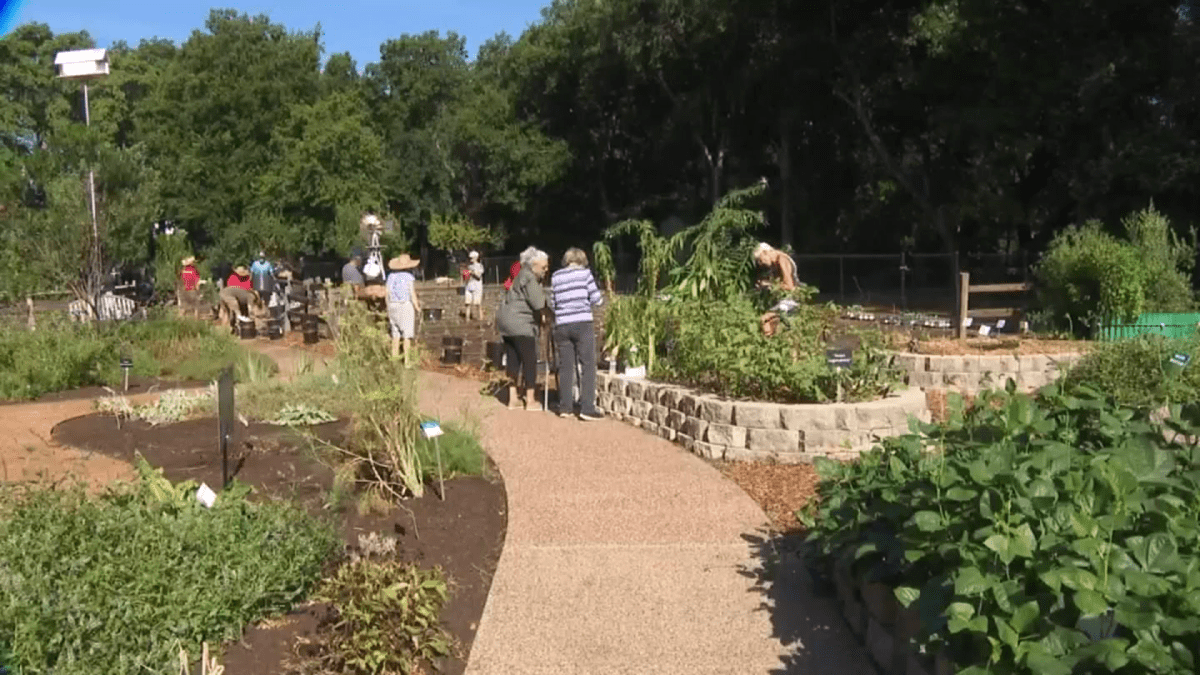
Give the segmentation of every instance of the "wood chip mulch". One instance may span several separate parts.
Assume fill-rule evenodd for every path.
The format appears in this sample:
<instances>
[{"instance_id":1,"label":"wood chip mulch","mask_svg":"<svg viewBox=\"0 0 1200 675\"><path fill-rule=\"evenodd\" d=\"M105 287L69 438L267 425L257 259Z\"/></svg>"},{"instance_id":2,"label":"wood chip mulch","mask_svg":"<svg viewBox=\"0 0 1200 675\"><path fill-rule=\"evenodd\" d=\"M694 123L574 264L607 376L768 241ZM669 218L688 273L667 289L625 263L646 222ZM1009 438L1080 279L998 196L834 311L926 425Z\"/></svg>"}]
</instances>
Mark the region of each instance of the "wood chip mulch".
<instances>
[{"instance_id":1,"label":"wood chip mulch","mask_svg":"<svg viewBox=\"0 0 1200 675\"><path fill-rule=\"evenodd\" d=\"M778 531L782 533L798 532L803 530L793 512L804 507L814 498L819 478L815 469L811 464L797 464L793 465L750 462L714 462L716 467L760 505Z\"/></svg>"},{"instance_id":2,"label":"wood chip mulch","mask_svg":"<svg viewBox=\"0 0 1200 675\"><path fill-rule=\"evenodd\" d=\"M1093 342L1073 340L1026 338L1003 336L996 338L968 338L962 341L951 338L931 339L919 341L917 353L932 355L1045 355L1088 352L1094 346Z\"/></svg>"}]
</instances>

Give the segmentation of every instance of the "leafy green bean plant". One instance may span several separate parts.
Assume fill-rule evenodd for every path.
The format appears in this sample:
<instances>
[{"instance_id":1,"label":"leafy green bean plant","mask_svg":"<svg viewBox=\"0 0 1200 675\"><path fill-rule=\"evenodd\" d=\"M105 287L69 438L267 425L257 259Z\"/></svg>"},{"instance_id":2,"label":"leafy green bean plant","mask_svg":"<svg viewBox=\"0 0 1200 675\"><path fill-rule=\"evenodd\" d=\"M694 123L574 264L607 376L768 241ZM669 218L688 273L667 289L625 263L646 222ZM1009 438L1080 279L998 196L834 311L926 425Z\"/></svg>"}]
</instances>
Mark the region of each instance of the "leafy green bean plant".
<instances>
[{"instance_id":1,"label":"leafy green bean plant","mask_svg":"<svg viewBox=\"0 0 1200 675\"><path fill-rule=\"evenodd\" d=\"M939 425L916 425L913 434L886 442L854 463L820 462L819 500L800 514L819 556L851 555L855 576L891 584L901 605L920 614L921 629L915 641L928 652L943 650L963 674L1018 673L1061 675L1076 673L1195 673L1200 660L1200 419L1177 408L1165 423L1175 440L1167 441L1163 428L1087 387L1045 389L1036 396L1020 395L1010 390L986 393L964 414L960 400L950 421Z\"/></svg>"}]
</instances>

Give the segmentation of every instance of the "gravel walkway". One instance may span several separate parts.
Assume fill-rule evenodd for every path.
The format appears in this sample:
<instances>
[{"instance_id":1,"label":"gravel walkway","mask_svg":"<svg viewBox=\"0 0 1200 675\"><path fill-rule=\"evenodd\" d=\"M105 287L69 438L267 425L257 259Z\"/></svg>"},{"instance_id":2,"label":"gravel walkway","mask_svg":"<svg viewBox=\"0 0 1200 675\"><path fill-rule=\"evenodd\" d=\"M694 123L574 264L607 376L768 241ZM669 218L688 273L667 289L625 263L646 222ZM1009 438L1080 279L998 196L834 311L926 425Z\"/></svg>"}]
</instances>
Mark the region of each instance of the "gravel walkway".
<instances>
[{"instance_id":1,"label":"gravel walkway","mask_svg":"<svg viewBox=\"0 0 1200 675\"><path fill-rule=\"evenodd\" d=\"M423 409L431 414L478 421L486 449L502 471L508 496L508 534L466 671L473 675L550 675L835 673L842 675L872 674L867 659L828 600L814 598L795 554L778 555L768 539L765 513L743 491L708 464L665 441L616 421L582 422L541 413L504 410L499 402L479 395L479 383L424 372L421 389Z\"/></svg>"}]
</instances>

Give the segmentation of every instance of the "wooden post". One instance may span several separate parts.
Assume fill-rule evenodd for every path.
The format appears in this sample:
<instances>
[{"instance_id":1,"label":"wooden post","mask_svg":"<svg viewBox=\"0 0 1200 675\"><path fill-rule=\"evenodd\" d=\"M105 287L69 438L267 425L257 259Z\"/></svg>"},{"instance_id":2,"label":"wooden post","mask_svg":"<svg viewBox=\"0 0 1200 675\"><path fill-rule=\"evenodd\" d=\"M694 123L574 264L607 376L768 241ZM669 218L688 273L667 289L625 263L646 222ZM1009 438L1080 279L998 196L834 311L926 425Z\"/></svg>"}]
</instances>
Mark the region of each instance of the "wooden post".
<instances>
[{"instance_id":1,"label":"wooden post","mask_svg":"<svg viewBox=\"0 0 1200 675\"><path fill-rule=\"evenodd\" d=\"M970 276L968 272L961 272L959 282L959 292L957 332L958 339L962 340L966 338L967 330L966 324L968 313L969 285Z\"/></svg>"},{"instance_id":2,"label":"wooden post","mask_svg":"<svg viewBox=\"0 0 1200 675\"><path fill-rule=\"evenodd\" d=\"M28 311L28 329L33 332L36 328L36 322L34 312L34 304L31 296L27 296L26 300Z\"/></svg>"}]
</instances>

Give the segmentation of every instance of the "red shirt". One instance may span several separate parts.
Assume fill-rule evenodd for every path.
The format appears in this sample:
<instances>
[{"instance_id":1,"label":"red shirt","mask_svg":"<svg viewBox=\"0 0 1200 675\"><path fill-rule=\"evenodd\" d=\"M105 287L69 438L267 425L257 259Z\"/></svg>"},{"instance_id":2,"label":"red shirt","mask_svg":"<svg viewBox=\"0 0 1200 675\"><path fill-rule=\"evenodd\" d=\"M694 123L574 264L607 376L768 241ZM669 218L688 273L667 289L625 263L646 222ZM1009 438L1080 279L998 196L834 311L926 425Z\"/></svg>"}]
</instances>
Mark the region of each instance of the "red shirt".
<instances>
[{"instance_id":1,"label":"red shirt","mask_svg":"<svg viewBox=\"0 0 1200 675\"><path fill-rule=\"evenodd\" d=\"M237 276L237 274L231 274L227 282L227 286L242 288L246 290L253 290L251 277L242 278Z\"/></svg>"},{"instance_id":2,"label":"red shirt","mask_svg":"<svg viewBox=\"0 0 1200 675\"><path fill-rule=\"evenodd\" d=\"M192 291L197 289L200 281L200 276L197 270L194 266L189 265L184 267L180 276L184 291Z\"/></svg>"},{"instance_id":3,"label":"red shirt","mask_svg":"<svg viewBox=\"0 0 1200 675\"><path fill-rule=\"evenodd\" d=\"M510 269L510 274L504 283L506 290L510 290L512 285L520 271L521 267L520 261L516 261Z\"/></svg>"}]
</instances>

